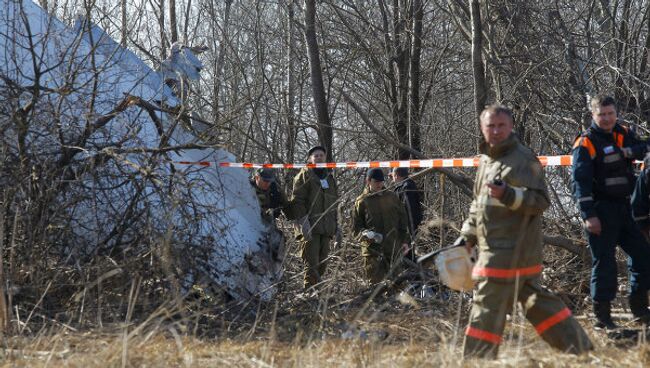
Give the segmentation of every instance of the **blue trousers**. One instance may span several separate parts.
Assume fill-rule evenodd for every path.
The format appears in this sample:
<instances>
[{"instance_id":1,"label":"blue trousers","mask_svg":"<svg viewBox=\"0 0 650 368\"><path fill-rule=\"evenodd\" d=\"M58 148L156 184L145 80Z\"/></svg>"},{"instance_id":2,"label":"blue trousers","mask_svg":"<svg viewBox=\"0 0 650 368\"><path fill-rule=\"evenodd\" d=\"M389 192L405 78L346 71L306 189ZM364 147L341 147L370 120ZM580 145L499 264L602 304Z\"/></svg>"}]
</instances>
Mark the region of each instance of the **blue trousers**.
<instances>
[{"instance_id":1,"label":"blue trousers","mask_svg":"<svg viewBox=\"0 0 650 368\"><path fill-rule=\"evenodd\" d=\"M646 241L632 216L631 207L627 199L617 200L600 200L595 202L595 209L601 224L601 234L597 235L587 232L588 240L592 255L591 296L593 301L610 301L615 298L617 290L617 266L615 257L617 244L628 254L628 268L630 275L630 294L646 293L650 286L650 245Z\"/></svg>"}]
</instances>

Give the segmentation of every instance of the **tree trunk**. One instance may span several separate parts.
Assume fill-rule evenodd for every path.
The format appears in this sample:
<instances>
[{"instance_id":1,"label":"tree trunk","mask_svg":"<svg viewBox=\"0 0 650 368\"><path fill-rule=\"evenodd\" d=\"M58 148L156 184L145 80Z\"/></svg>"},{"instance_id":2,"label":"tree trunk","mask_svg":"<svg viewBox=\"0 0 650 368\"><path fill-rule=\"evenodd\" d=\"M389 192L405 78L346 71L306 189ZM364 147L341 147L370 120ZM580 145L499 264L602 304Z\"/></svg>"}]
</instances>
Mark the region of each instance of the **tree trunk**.
<instances>
[{"instance_id":1,"label":"tree trunk","mask_svg":"<svg viewBox=\"0 0 650 368\"><path fill-rule=\"evenodd\" d=\"M327 158L329 162L333 160L332 148L333 133L329 117L327 102L324 86L318 45L315 27L315 19L316 15L315 0L305 0L305 37L309 61L313 99L317 121L317 127L316 128L320 145L324 146L327 150Z\"/></svg>"},{"instance_id":2,"label":"tree trunk","mask_svg":"<svg viewBox=\"0 0 650 368\"><path fill-rule=\"evenodd\" d=\"M217 59L216 59L214 84L213 89L213 113L214 125L218 126L220 118L219 104L219 100L221 81L221 77L223 73L223 68L227 46L225 45L229 42L228 38L228 34L230 15L230 11L232 3L232 0L225 0L224 21L221 40L219 44L219 53ZM213 2L213 13L216 14L215 4Z\"/></svg>"},{"instance_id":3,"label":"tree trunk","mask_svg":"<svg viewBox=\"0 0 650 368\"><path fill-rule=\"evenodd\" d=\"M474 86L474 100L477 126L480 126L480 114L486 105L487 97L487 85L485 75L485 71L482 56L482 29L480 11L480 0L470 0L470 11L472 27L472 59Z\"/></svg>"},{"instance_id":4,"label":"tree trunk","mask_svg":"<svg viewBox=\"0 0 650 368\"><path fill-rule=\"evenodd\" d=\"M161 53L160 60L164 60L167 56L166 52L165 31L165 4L164 0L160 0L160 10L158 22L159 22L160 32L160 39Z\"/></svg>"},{"instance_id":5,"label":"tree trunk","mask_svg":"<svg viewBox=\"0 0 650 368\"><path fill-rule=\"evenodd\" d=\"M585 97L592 92L590 86L590 80L585 63L580 60L577 48L572 35L567 28L560 15L560 11L556 7L556 10L550 12L549 16L555 28L559 30L565 45L565 60L571 72L570 76L567 80L573 89L573 98L575 98L576 104L574 119L582 122L582 128L585 129L591 124L591 117L583 118L582 108L585 106Z\"/></svg>"},{"instance_id":6,"label":"tree trunk","mask_svg":"<svg viewBox=\"0 0 650 368\"><path fill-rule=\"evenodd\" d=\"M423 9L422 0L413 0L412 7L413 20L412 23L412 44L410 66L410 100L409 123L409 142L411 147L417 151L421 151L420 124L420 76L421 54L422 42L421 38L422 34L422 27Z\"/></svg>"},{"instance_id":7,"label":"tree trunk","mask_svg":"<svg viewBox=\"0 0 650 368\"><path fill-rule=\"evenodd\" d=\"M126 46L127 48L128 29L127 22L127 5L126 0L121 0L121 28L122 26L121 33L121 46L125 48Z\"/></svg>"},{"instance_id":8,"label":"tree trunk","mask_svg":"<svg viewBox=\"0 0 650 368\"><path fill-rule=\"evenodd\" d=\"M188 0L186 5L185 22L183 29L183 40L184 44L189 46L189 41L188 30L190 22L190 14L192 6L192 0Z\"/></svg>"},{"instance_id":9,"label":"tree trunk","mask_svg":"<svg viewBox=\"0 0 650 368\"><path fill-rule=\"evenodd\" d=\"M169 0L169 17L171 33L171 42L172 44L178 41L177 21L176 10L176 1L174 0Z\"/></svg>"},{"instance_id":10,"label":"tree trunk","mask_svg":"<svg viewBox=\"0 0 650 368\"><path fill-rule=\"evenodd\" d=\"M396 131L401 144L409 146L410 142L408 122L409 96L409 52L408 41L410 38L408 34L408 30L405 24L405 14L407 14L407 8L405 4L400 4L400 0L393 0L393 54L391 58L394 64L393 69L396 74L395 78L397 82L397 100L395 117ZM409 159L410 155L408 151L399 150L398 158L401 160Z\"/></svg>"},{"instance_id":11,"label":"tree trunk","mask_svg":"<svg viewBox=\"0 0 650 368\"><path fill-rule=\"evenodd\" d=\"M629 42L636 42L629 39L629 27L628 20L630 16L630 11L631 1L627 0L623 4L623 6L618 33L612 40L616 40L616 65L619 70L626 70L628 66L629 54ZM630 106L630 103L633 98L627 86L628 81L623 78L623 74L619 72L616 77L614 97L615 97L620 111L623 113L630 112L634 110L633 106Z\"/></svg>"},{"instance_id":12,"label":"tree trunk","mask_svg":"<svg viewBox=\"0 0 650 368\"><path fill-rule=\"evenodd\" d=\"M294 0L288 0L287 3L288 10L287 33L287 79L286 102L287 138L287 158L288 162L294 162L295 158L296 129L294 116L295 100L295 93L296 85L293 65L294 61L295 45L295 39L294 24L295 20L294 5Z\"/></svg>"},{"instance_id":13,"label":"tree trunk","mask_svg":"<svg viewBox=\"0 0 650 368\"><path fill-rule=\"evenodd\" d=\"M645 87L640 87L639 98L640 99L639 104L641 119L645 124L646 128L650 127L650 92ZM639 75L641 80L645 81L649 80L650 75L648 65L650 61L650 34L646 34L645 44L642 53L642 58L641 56ZM650 27L650 15L646 19L646 23L647 27ZM650 10L646 10L648 13ZM648 7L650 7L649 3Z\"/></svg>"}]
</instances>

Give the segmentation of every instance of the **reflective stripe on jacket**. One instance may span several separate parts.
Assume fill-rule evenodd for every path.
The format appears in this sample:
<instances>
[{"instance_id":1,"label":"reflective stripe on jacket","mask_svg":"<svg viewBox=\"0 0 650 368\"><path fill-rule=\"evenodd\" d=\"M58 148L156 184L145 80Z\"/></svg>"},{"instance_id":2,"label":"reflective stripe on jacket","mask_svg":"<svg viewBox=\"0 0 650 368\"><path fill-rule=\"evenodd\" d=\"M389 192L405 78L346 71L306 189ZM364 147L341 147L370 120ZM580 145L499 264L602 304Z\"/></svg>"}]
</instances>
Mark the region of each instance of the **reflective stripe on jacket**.
<instances>
[{"instance_id":1,"label":"reflective stripe on jacket","mask_svg":"<svg viewBox=\"0 0 650 368\"><path fill-rule=\"evenodd\" d=\"M611 133L605 132L593 122L589 129L576 138L572 152L573 160L572 173L573 195L580 209L582 219L596 216L594 208L594 201L601 200L626 200L632 192L635 182L633 163L633 159L642 159L647 149L645 143L637 139L635 135L617 123ZM623 153L623 149L629 150L633 157L626 158Z\"/></svg>"}]
</instances>

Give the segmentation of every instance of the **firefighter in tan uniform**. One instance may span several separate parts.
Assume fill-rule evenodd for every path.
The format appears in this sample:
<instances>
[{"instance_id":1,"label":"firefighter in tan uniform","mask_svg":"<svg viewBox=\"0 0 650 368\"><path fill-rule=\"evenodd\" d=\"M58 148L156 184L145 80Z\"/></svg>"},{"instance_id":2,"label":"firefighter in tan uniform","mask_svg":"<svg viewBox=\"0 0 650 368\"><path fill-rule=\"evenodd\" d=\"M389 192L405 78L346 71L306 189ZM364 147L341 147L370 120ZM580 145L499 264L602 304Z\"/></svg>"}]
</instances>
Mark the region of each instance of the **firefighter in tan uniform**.
<instances>
[{"instance_id":1,"label":"firefighter in tan uniform","mask_svg":"<svg viewBox=\"0 0 650 368\"><path fill-rule=\"evenodd\" d=\"M541 286L540 279L542 268L542 214L549 204L543 169L533 152L521 144L512 132L513 126L512 112L504 106L491 105L481 113L481 130L485 140L481 148L482 153L474 186L474 196L468 218L463 225L460 235L467 241L468 249L476 243L479 248L479 257L471 275L477 282L464 349L464 356L495 358L501 341L507 313L511 311L514 297L523 306L526 318L531 322L540 336L553 347L563 351L577 354L593 349L588 337L562 301Z\"/></svg>"},{"instance_id":2,"label":"firefighter in tan uniform","mask_svg":"<svg viewBox=\"0 0 650 368\"><path fill-rule=\"evenodd\" d=\"M301 256L305 264L304 288L306 289L319 283L326 269L330 246L330 242L337 233L337 202L338 198L337 185L329 169L321 168L305 169L298 173L293 182L293 191L290 203L290 209L292 217L298 219L300 225L297 236L301 246ZM308 151L308 163L324 163L326 158L325 147L315 146Z\"/></svg>"},{"instance_id":3,"label":"firefighter in tan uniform","mask_svg":"<svg viewBox=\"0 0 650 368\"><path fill-rule=\"evenodd\" d=\"M409 251L408 230L408 220L405 207L397 195L393 192L385 189L384 184L384 174L380 168L369 169L366 176L366 186L364 191L356 200L352 215L354 236L362 243L362 254L364 261L364 268L367 280L373 285L398 273L402 255Z\"/></svg>"}]
</instances>

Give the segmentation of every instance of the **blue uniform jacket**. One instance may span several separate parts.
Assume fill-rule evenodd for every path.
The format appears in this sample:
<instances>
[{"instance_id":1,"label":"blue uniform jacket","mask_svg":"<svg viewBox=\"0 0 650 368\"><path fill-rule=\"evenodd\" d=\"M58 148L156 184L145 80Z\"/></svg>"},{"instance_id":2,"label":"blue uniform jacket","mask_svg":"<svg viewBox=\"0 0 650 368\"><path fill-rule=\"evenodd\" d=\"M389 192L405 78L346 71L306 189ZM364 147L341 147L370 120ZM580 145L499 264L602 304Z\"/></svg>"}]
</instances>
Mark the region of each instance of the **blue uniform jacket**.
<instances>
[{"instance_id":1,"label":"blue uniform jacket","mask_svg":"<svg viewBox=\"0 0 650 368\"><path fill-rule=\"evenodd\" d=\"M596 216L596 212L594 208L594 183L599 178L595 178L595 161L597 154L596 150L601 148L596 145L583 133L576 140L574 144L572 153L573 161L572 169L573 189L573 195L577 202L580 210L581 217L585 219ZM638 139L633 132L617 123L614 128L612 133L605 132L592 122L590 129L596 134L614 134L613 139L619 148L629 148L633 157L628 157L628 164L632 166L632 159L642 159L647 151L646 143Z\"/></svg>"}]
</instances>

